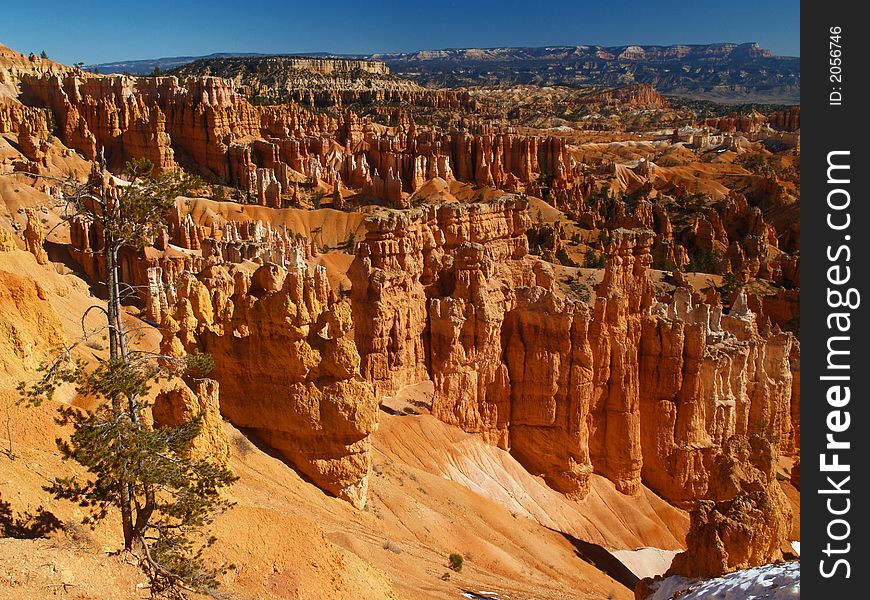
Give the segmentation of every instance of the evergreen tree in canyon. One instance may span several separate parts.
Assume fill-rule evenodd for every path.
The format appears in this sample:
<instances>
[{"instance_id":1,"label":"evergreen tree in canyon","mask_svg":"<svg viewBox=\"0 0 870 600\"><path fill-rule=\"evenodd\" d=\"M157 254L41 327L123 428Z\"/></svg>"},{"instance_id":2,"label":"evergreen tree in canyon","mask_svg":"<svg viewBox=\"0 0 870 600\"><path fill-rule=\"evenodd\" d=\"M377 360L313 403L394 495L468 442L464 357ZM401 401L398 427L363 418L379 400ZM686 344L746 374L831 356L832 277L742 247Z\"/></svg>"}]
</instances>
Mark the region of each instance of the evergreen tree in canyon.
<instances>
[{"instance_id":1,"label":"evergreen tree in canyon","mask_svg":"<svg viewBox=\"0 0 870 600\"><path fill-rule=\"evenodd\" d=\"M69 439L56 441L64 457L75 461L87 470L87 476L56 478L46 489L57 497L73 501L89 510L85 521L93 524L108 517L119 518L126 551L134 553L151 582L152 591L178 596L187 591L213 591L223 567L208 566L202 551L215 541L205 531L215 516L230 506L221 491L236 479L228 467L190 454L191 443L201 429L201 419L194 419L178 427L154 427L143 418L148 404L144 400L153 384L169 376L203 377L211 367L209 356L195 354L182 361L143 350L132 343L136 328L124 323L121 300L135 290L120 281L119 256L123 248L142 249L160 233L177 198L197 183L182 173L153 174L153 165L144 159L127 163L125 183L110 177L103 162L84 185L68 179L62 182L67 220L85 223L99 238L95 247L105 268L99 270L107 299L106 306L92 305L82 318L83 338L61 350L51 363L44 365L39 381L18 385L24 402L35 405L50 397L61 384L73 384L78 394L96 400L96 408L87 411L64 405L59 410L59 422L72 428ZM99 349L95 336L108 340L108 355L91 365L73 358L73 349L80 344ZM105 325L95 331L85 331L85 316L95 310L104 313Z\"/></svg>"}]
</instances>

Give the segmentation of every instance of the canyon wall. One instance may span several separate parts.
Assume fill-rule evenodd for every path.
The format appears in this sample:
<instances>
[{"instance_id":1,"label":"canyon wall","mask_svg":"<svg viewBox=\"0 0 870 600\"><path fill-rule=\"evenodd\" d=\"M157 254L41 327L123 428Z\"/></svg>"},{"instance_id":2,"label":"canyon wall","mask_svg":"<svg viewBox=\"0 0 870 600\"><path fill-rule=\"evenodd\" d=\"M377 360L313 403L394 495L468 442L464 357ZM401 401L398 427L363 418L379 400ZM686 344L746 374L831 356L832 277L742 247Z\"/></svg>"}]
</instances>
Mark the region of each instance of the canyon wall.
<instances>
[{"instance_id":1,"label":"canyon wall","mask_svg":"<svg viewBox=\"0 0 870 600\"><path fill-rule=\"evenodd\" d=\"M323 74L350 73L357 71L361 71L372 74L389 75L390 71L385 62L374 60L362 60L327 58L293 57L283 57L279 56L262 59L269 62L273 62L283 69L299 69Z\"/></svg>"},{"instance_id":2,"label":"canyon wall","mask_svg":"<svg viewBox=\"0 0 870 600\"><path fill-rule=\"evenodd\" d=\"M49 135L48 110L25 106L9 98L0 98L0 134L20 134L23 127L27 134L33 134L44 139Z\"/></svg>"},{"instance_id":3,"label":"canyon wall","mask_svg":"<svg viewBox=\"0 0 870 600\"><path fill-rule=\"evenodd\" d=\"M156 286L169 300L162 311L163 354L178 356L198 351L210 354L216 365L211 375L220 385L220 412L236 426L250 429L319 487L362 508L366 501L371 461L370 435L377 426L378 405L370 385L359 374L360 357L348 333L353 327L350 304L335 298L321 266L311 269L301 259L287 269L271 263L261 265L248 261L233 265L212 259L198 275L183 271L173 289L163 290L159 281Z\"/></svg>"},{"instance_id":4,"label":"canyon wall","mask_svg":"<svg viewBox=\"0 0 870 600\"><path fill-rule=\"evenodd\" d=\"M20 100L29 107L50 109L60 141L92 160L104 151L110 166L117 169L132 158L148 158L158 170L172 170L181 165L212 179L233 185L261 204L278 207L289 197L296 181L306 178L315 186L340 182L363 189L364 193L400 205L429 178L438 177L494 186L508 186L533 180L538 174L563 172L571 161L564 140L550 137L525 136L481 126L475 134L462 129L444 133L419 129L407 115L400 115L397 127L387 129L349 112L336 121L322 113L312 113L296 105L253 106L226 80L210 77L192 78L182 81L175 77L139 78L70 73L49 75L22 74ZM20 121L26 116L7 110L2 122ZM462 101L435 95L431 101L437 105Z\"/></svg>"},{"instance_id":5,"label":"canyon wall","mask_svg":"<svg viewBox=\"0 0 870 600\"><path fill-rule=\"evenodd\" d=\"M391 76L388 67L382 61L274 56L270 57L250 56L246 57L224 57L198 60L173 70L172 74L182 78L212 76L234 81L239 92L259 103L271 103L291 101L313 107L341 107L351 105L409 105L422 108L473 109L475 103L467 91L425 89L409 79Z\"/></svg>"},{"instance_id":6,"label":"canyon wall","mask_svg":"<svg viewBox=\"0 0 870 600\"><path fill-rule=\"evenodd\" d=\"M422 89L414 86L409 89L405 86L385 85L372 89L368 86L364 89L339 82L332 85L322 85L321 81L306 81L294 85L282 95L287 99L307 106L320 108L333 107L341 107L353 105L377 105L384 106L402 105L423 108L475 111L478 103L467 91L437 90Z\"/></svg>"},{"instance_id":7,"label":"canyon wall","mask_svg":"<svg viewBox=\"0 0 870 600\"><path fill-rule=\"evenodd\" d=\"M619 229L612 231L606 268L591 304L556 290L551 266L528 255L528 215L523 198L509 195L491 203L385 212L370 217L350 271L357 342L365 375L380 396L429 378L434 384L433 414L511 452L532 472L543 476L555 489L581 497L587 492L589 472L604 474L624 493L635 493L642 482L673 502L684 503L709 495L714 464L728 440L759 434L771 445L793 451L795 430L792 420L792 369L793 335L775 332L762 337L744 295L739 295L728 313L695 300L687 289L678 289L673 300L661 303L647 274L654 237L652 231Z\"/></svg>"}]
</instances>

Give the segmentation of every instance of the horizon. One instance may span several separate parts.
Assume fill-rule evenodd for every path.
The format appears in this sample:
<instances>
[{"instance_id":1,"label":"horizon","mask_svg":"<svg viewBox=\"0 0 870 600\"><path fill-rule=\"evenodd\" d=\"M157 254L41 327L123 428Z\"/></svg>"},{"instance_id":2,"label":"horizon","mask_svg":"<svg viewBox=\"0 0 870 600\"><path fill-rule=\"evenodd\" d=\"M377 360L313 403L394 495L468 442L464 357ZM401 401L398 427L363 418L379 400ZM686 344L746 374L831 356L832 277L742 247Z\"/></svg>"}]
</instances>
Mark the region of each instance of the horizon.
<instances>
[{"instance_id":1,"label":"horizon","mask_svg":"<svg viewBox=\"0 0 870 600\"><path fill-rule=\"evenodd\" d=\"M757 43L777 56L800 57L799 0L780 0L761 4L745 0L736 0L714 21L705 7L683 2L624 2L616 14L610 5L556 0L544 11L525 2L486 0L469 5L455 1L443 3L437 12L420 5L409 6L395 0L384 0L369 8L344 0L332 4L328 13L307 4L283 4L261 0L249 2L245 14L238 14L237 5L222 0L179 4L163 0L152 1L148 14L131 15L123 4L115 10L97 15L84 13L66 2L47 0L37 10L21 5L9 7L0 28L0 43L24 54L45 51L51 59L68 64L83 62L88 65L221 53L371 55L472 48L575 46L659 46ZM97 31L101 34L83 38L81 31Z\"/></svg>"},{"instance_id":2,"label":"horizon","mask_svg":"<svg viewBox=\"0 0 870 600\"><path fill-rule=\"evenodd\" d=\"M716 41L705 43L641 44L628 43L608 45L588 43L568 44L544 44L537 46L479 46L424 48L399 52L372 52L367 54L353 53L339 53L326 50L299 52L292 51L268 53L252 51L226 52L214 52L207 54L187 54L168 56L153 56L138 58L131 58L99 63L86 64L85 67L96 67L119 63L168 60L184 58L200 59L221 56L233 57L256 56L269 57L273 56L292 57L329 56L341 58L361 58L365 59L378 56L391 56L421 52L434 52L458 50L491 50L509 48L556 48L589 47L612 48L635 46L650 47L705 46L728 45L737 46L754 44L766 50L771 50L755 41L740 42L726 41ZM800 58L799 56L781 55L774 52L774 56L781 58ZM378 60L377 57L370 60Z\"/></svg>"}]
</instances>

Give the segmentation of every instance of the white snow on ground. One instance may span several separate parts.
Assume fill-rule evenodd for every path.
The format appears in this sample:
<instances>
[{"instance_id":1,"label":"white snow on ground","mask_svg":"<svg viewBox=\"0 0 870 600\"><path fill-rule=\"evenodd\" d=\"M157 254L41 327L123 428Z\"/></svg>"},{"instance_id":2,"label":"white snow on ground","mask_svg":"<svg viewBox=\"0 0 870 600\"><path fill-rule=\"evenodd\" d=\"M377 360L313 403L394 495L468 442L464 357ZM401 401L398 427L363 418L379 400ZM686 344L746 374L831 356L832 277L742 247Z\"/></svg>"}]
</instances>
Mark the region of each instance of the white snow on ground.
<instances>
[{"instance_id":1,"label":"white snow on ground","mask_svg":"<svg viewBox=\"0 0 870 600\"><path fill-rule=\"evenodd\" d=\"M792 541L791 544L792 547L795 551L798 556L800 556L800 541Z\"/></svg>"},{"instance_id":2,"label":"white snow on ground","mask_svg":"<svg viewBox=\"0 0 870 600\"><path fill-rule=\"evenodd\" d=\"M646 600L671 600L679 593L678 600L791 600L800 598L800 566L798 562L788 562L738 571L718 578L707 580L691 580L681 577L669 577L660 582L655 593Z\"/></svg>"}]
</instances>

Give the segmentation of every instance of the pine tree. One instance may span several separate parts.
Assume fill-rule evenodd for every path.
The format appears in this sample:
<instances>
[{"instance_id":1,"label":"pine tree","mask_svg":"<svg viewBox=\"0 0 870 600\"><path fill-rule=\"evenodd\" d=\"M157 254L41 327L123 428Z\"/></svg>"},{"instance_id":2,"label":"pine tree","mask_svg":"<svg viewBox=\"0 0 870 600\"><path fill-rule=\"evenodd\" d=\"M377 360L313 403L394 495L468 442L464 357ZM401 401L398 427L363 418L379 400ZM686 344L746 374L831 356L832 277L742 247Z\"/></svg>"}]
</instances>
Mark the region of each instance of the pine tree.
<instances>
[{"instance_id":1,"label":"pine tree","mask_svg":"<svg viewBox=\"0 0 870 600\"><path fill-rule=\"evenodd\" d=\"M227 467L190 455L190 445L202 426L198 418L175 428L153 428L141 418L147 406L142 400L154 382L169 376L202 377L213 364L208 356L195 354L182 361L132 347L121 309L122 293L132 290L120 281L118 256L123 247L141 248L150 242L163 226L177 196L182 195L198 182L180 173L153 175L153 165L144 159L127 163L128 185L114 185L102 159L102 167L83 185L65 181L66 216L92 223L101 234L100 255L105 264L106 307L92 306L105 314L106 326L95 332L87 332L79 342L63 349L53 361L45 365L39 382L18 385L25 402L38 405L62 383L75 383L78 392L100 400L97 408L88 412L61 406L59 422L73 427L70 439L56 442L64 457L74 460L87 469L88 477L56 478L46 489L59 498L71 500L90 510L86 521L93 524L108 517L115 508L120 515L125 550L136 554L155 591L166 590L180 595L185 590L209 591L217 585L216 577L223 569L206 566L201 552L215 540L202 533L215 516L230 506L220 491L237 479ZM108 333L109 357L92 369L71 359L74 346L103 331Z\"/></svg>"}]
</instances>

